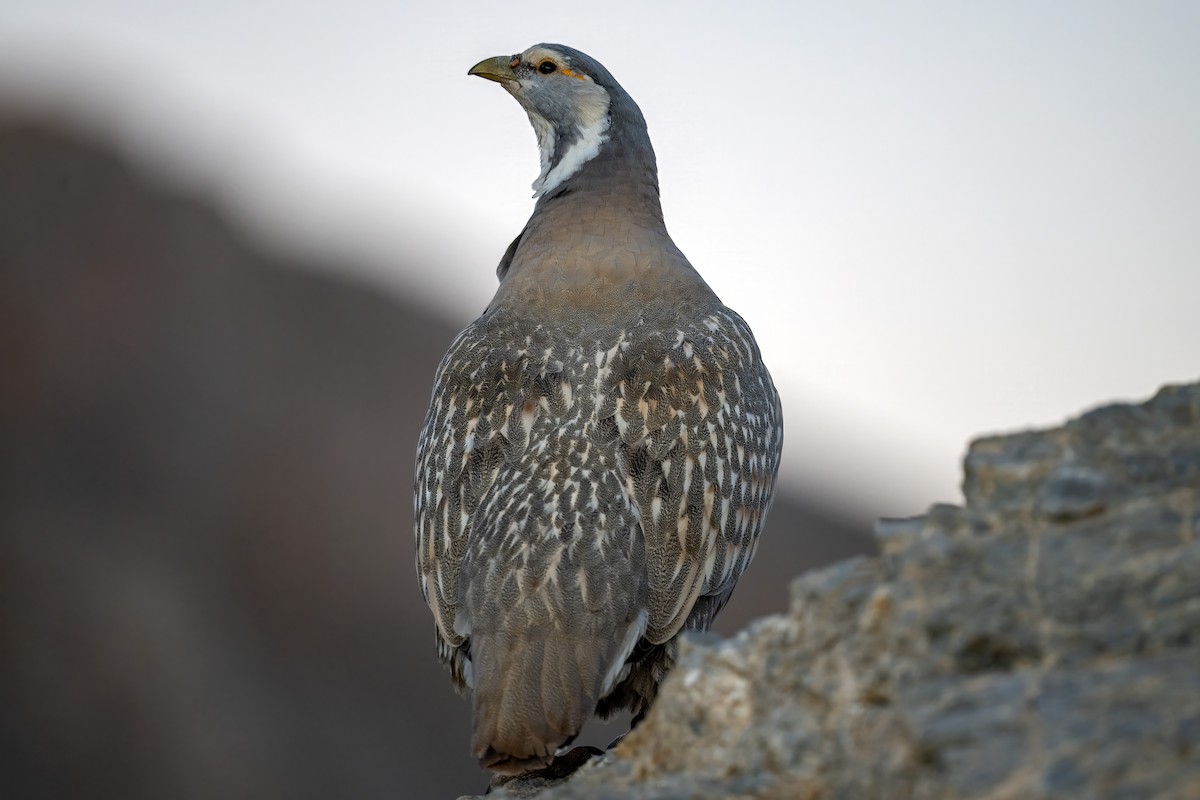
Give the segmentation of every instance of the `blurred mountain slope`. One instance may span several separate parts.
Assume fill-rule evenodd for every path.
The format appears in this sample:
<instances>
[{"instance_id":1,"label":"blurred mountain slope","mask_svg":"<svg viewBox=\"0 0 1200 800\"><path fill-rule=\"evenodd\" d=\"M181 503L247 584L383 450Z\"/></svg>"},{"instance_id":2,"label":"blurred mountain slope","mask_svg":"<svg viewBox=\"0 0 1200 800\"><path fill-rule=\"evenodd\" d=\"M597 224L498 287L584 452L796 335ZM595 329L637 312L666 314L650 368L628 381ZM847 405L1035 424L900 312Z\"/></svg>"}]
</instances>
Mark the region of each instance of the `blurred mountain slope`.
<instances>
[{"instance_id":1,"label":"blurred mountain slope","mask_svg":"<svg viewBox=\"0 0 1200 800\"><path fill-rule=\"evenodd\" d=\"M433 316L420 305L342 278L348 265L290 263L262 252L206 201L168 188L121 159L98 137L10 112L0 114L0 531L0 746L5 753L0 789L3 797L440 797L478 790L487 780L466 755L468 704L455 697L435 657L430 619L414 580L411 529L412 458L436 363L461 323ZM755 563L720 624L725 631L786 603L788 579L805 568L871 549L866 532L786 497L778 501ZM491 265L480 265L480 280L491 280Z\"/></svg>"}]
</instances>

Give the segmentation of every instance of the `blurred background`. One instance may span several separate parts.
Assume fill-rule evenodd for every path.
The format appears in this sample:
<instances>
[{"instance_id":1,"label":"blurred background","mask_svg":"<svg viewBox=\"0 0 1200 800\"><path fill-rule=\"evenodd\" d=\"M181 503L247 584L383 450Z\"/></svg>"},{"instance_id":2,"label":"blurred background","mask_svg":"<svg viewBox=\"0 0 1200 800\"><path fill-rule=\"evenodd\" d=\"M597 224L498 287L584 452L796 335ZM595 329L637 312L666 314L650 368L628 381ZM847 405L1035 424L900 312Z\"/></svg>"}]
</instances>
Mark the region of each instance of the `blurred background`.
<instances>
[{"instance_id":1,"label":"blurred background","mask_svg":"<svg viewBox=\"0 0 1200 800\"><path fill-rule=\"evenodd\" d=\"M717 626L725 634L786 605L788 578L808 568L871 549L870 520L958 500L958 460L971 435L1051 423L1100 401L1141 397L1200 372L1196 301L1200 294L1200 5L1015 2L991 9L936 2L906 9L883 3L680 4L525 7L485 3L7 0L0 9L0 797L449 797L482 790L488 780L466 755L469 711L436 661L430 619L414 580L410 493L413 451L437 362L453 335L483 309L495 287L494 264L533 209L527 186L538 171L534 136L519 106L495 85L465 76L475 61L550 40L577 46L603 61L643 107L658 152L666 219L677 242L722 298L750 320L785 400L787 439L781 490L755 563Z\"/></svg>"}]
</instances>

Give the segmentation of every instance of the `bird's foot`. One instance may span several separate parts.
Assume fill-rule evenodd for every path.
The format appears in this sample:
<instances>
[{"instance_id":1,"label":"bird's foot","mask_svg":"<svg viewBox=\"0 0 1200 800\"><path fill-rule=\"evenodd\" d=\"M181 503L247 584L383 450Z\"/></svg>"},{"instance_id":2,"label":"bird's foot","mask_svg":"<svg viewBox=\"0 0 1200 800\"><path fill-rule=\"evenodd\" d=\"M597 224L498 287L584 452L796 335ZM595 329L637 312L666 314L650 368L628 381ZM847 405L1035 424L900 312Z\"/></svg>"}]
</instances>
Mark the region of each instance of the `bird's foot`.
<instances>
[{"instance_id":1,"label":"bird's foot","mask_svg":"<svg viewBox=\"0 0 1200 800\"><path fill-rule=\"evenodd\" d=\"M592 746L578 746L555 758L549 766L515 775L494 775L485 793L490 793L500 787L506 787L509 793L517 797L532 796L544 789L564 782L585 763L594 757L604 755L604 751Z\"/></svg>"}]
</instances>

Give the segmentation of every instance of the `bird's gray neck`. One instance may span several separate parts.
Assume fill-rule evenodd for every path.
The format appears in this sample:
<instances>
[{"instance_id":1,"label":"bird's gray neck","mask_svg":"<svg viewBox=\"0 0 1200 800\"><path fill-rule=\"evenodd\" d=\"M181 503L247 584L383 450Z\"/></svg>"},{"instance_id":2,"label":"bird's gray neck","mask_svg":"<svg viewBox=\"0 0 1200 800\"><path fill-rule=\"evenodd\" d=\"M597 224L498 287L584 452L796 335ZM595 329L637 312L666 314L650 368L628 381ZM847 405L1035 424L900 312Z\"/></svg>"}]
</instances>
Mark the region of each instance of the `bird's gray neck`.
<instances>
[{"instance_id":1,"label":"bird's gray neck","mask_svg":"<svg viewBox=\"0 0 1200 800\"><path fill-rule=\"evenodd\" d=\"M589 81L586 88L590 90L577 100L570 114L563 114L559 123L552 123L520 95L516 95L525 106L537 136L542 170L532 186L538 201L535 213L557 200L572 194L586 194L592 202L605 202L610 196L629 194L631 189L652 200L657 208L658 187L656 163L643 115L634 101L619 87L604 88Z\"/></svg>"},{"instance_id":2,"label":"bird's gray neck","mask_svg":"<svg viewBox=\"0 0 1200 800\"><path fill-rule=\"evenodd\" d=\"M599 308L610 316L625 308L649 308L669 297L672 302L715 302L715 296L671 240L663 221L655 157L641 113L627 96L614 97L606 139L595 153L555 187L540 196L530 220L502 258L497 270L501 283L492 305L514 303L523 308L537 308L543 316L580 321Z\"/></svg>"},{"instance_id":3,"label":"bird's gray neck","mask_svg":"<svg viewBox=\"0 0 1200 800\"><path fill-rule=\"evenodd\" d=\"M540 197L529 222L505 254L497 270L501 283L490 307L508 306L535 311L541 320L587 328L596 319L623 319L629 315L653 315L664 304L690 303L703 308L719 301L669 237L663 218L653 152L643 132L641 139L618 132L597 154L557 188Z\"/></svg>"},{"instance_id":4,"label":"bird's gray neck","mask_svg":"<svg viewBox=\"0 0 1200 800\"><path fill-rule=\"evenodd\" d=\"M531 106L527 106L528 115L538 140L541 171L532 185L535 199L552 193L581 169L583 165L595 158L610 138L609 131L611 122L609 94L600 87L592 87L594 91L580 102L569 119L556 124L549 121Z\"/></svg>"},{"instance_id":5,"label":"bird's gray neck","mask_svg":"<svg viewBox=\"0 0 1200 800\"><path fill-rule=\"evenodd\" d=\"M531 224L544 212L566 205L618 208L638 225L663 224L655 155L640 110L627 96L614 98L600 141L594 148L582 138L549 171L562 170L562 176L552 188L544 189L540 195L531 220ZM576 161L568 162L572 155L576 156Z\"/></svg>"}]
</instances>

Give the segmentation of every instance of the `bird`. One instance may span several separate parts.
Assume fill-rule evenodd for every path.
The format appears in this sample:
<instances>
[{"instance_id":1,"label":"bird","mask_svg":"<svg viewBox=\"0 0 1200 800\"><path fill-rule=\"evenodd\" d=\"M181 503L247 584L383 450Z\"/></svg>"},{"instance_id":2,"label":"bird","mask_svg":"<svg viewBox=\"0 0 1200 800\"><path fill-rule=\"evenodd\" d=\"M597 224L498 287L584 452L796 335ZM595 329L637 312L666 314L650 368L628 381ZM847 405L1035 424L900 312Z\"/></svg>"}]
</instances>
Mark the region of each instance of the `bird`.
<instances>
[{"instance_id":1,"label":"bird","mask_svg":"<svg viewBox=\"0 0 1200 800\"><path fill-rule=\"evenodd\" d=\"M548 768L571 744L588 718L629 710L639 722L675 661L681 634L708 629L753 558L774 491L784 439L779 396L748 324L721 301L674 243L664 224L654 152L641 109L601 63L568 45L542 43L517 54L481 60L467 74L499 83L525 109L536 136L540 158L533 214L497 264L498 289L483 313L454 339L438 367L417 448L414 511L417 572L422 594L433 615L437 650L456 687L472 704L471 754L498 775Z\"/></svg>"}]
</instances>

